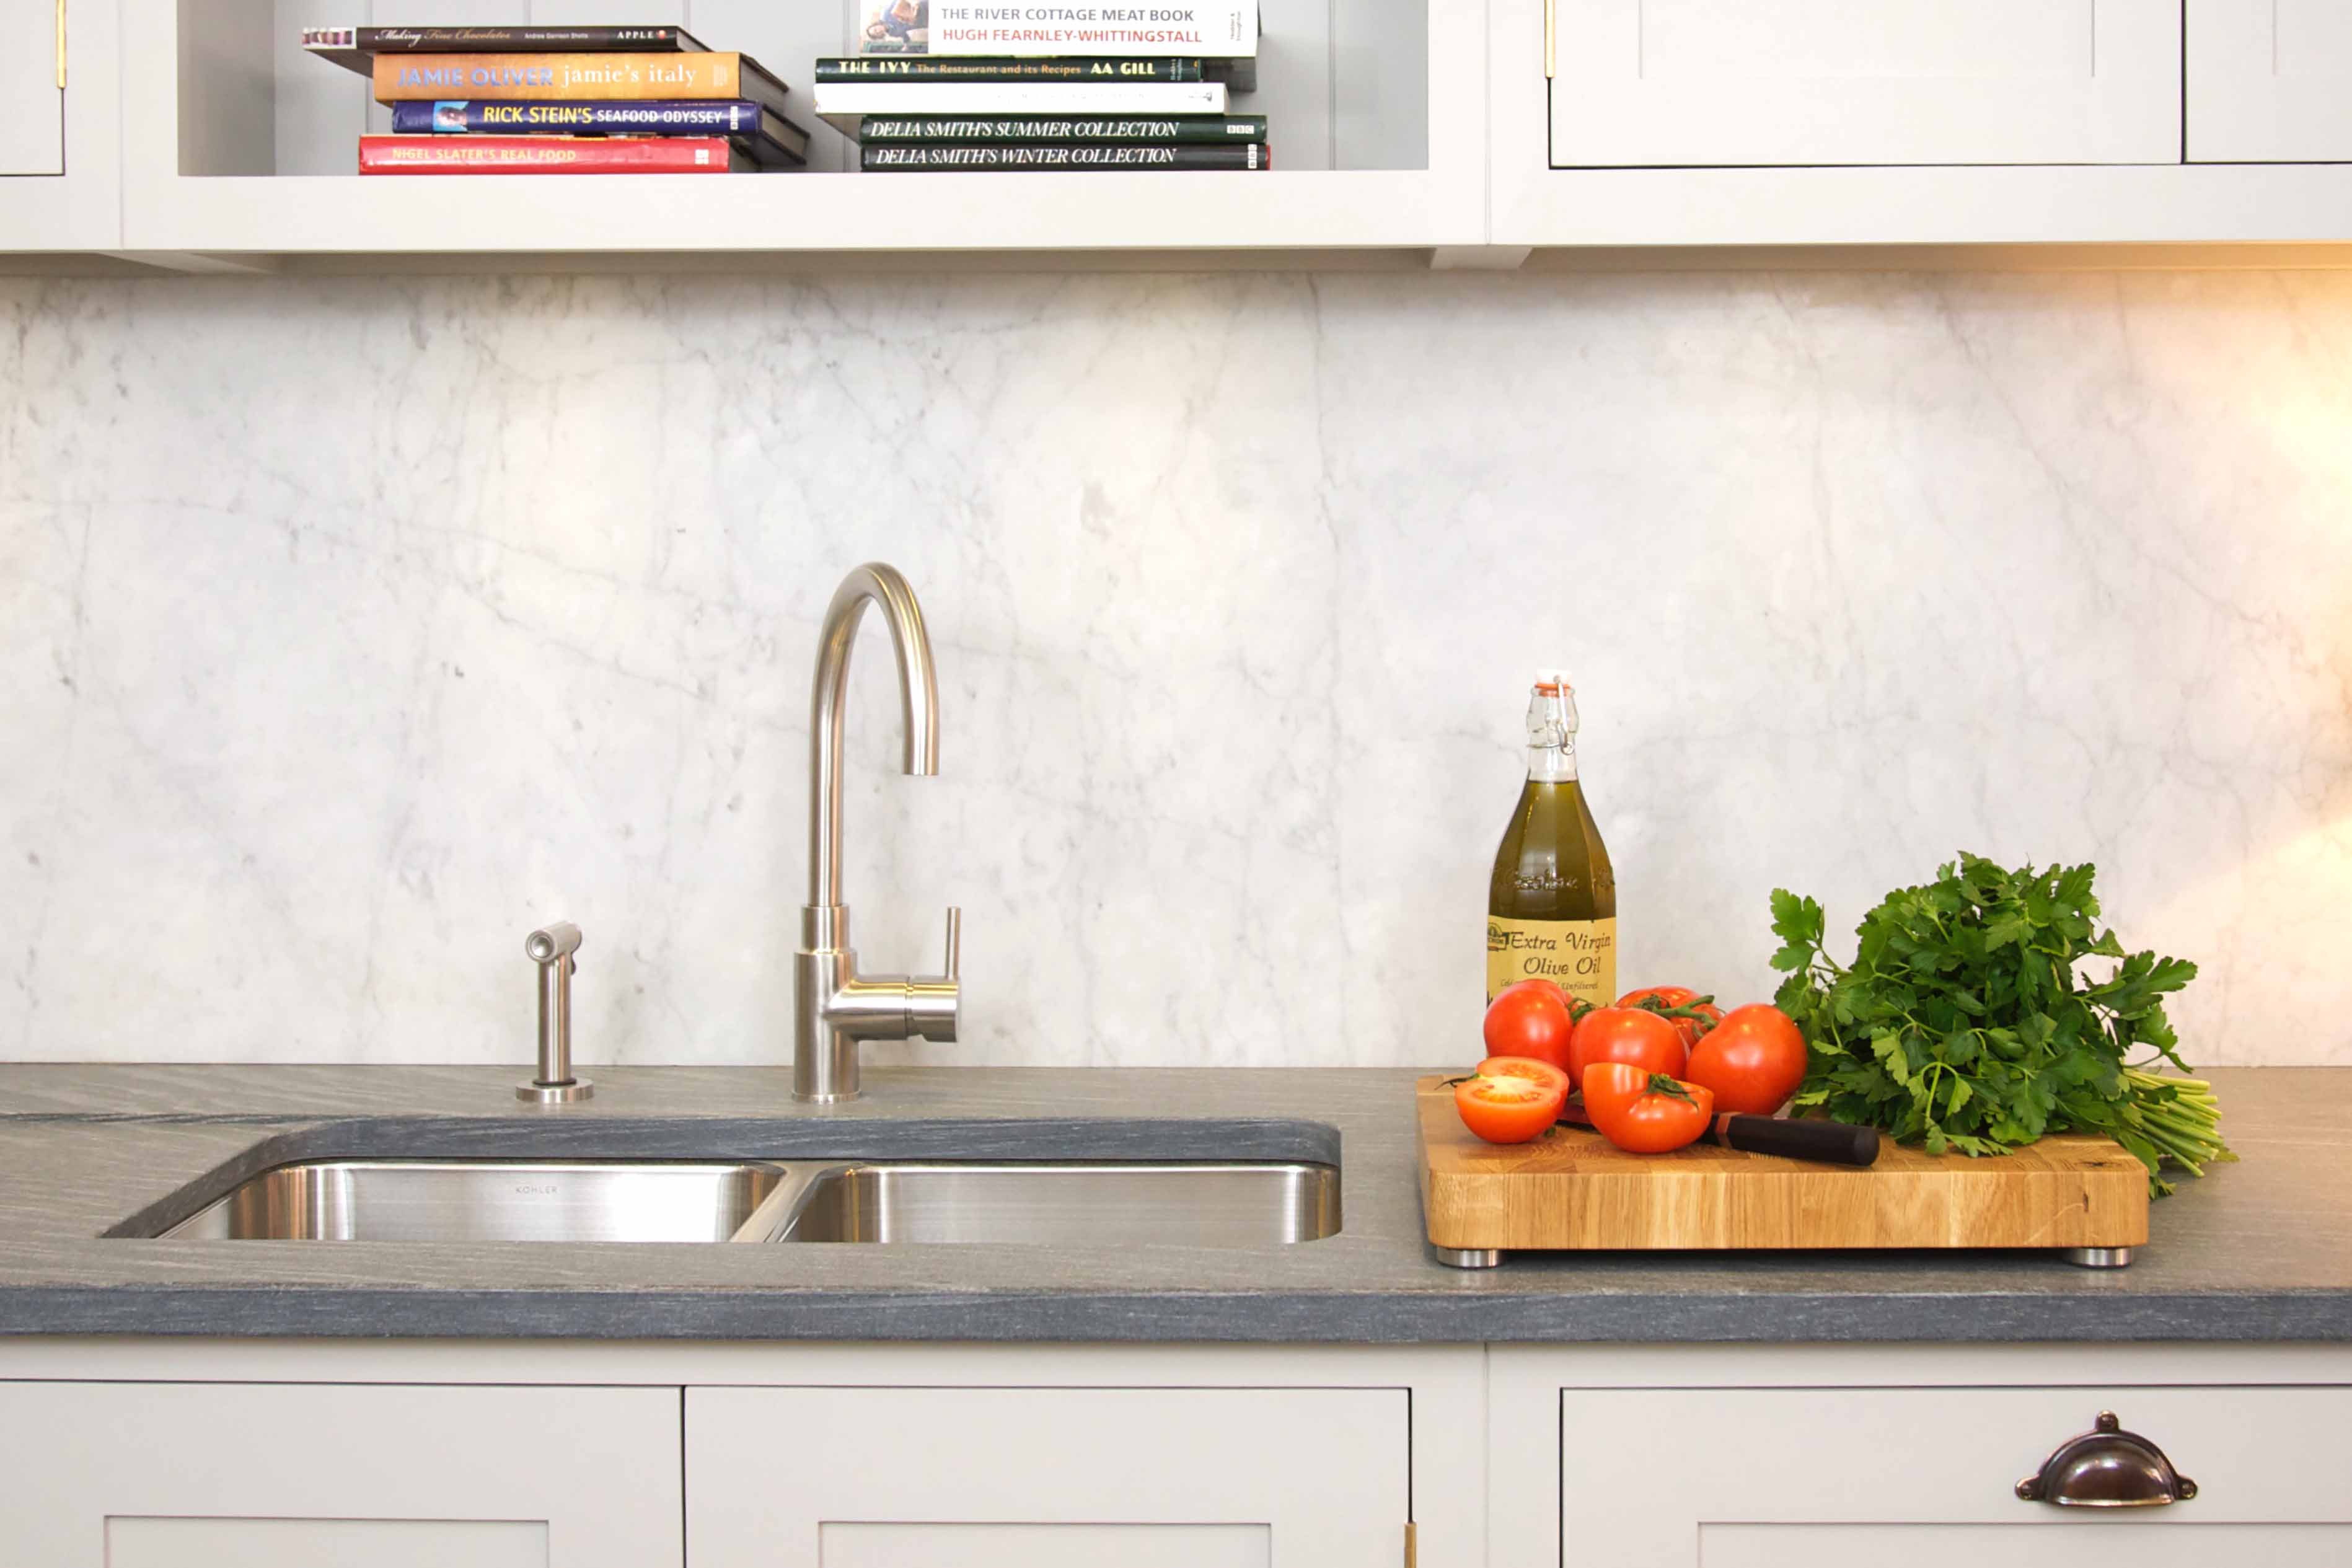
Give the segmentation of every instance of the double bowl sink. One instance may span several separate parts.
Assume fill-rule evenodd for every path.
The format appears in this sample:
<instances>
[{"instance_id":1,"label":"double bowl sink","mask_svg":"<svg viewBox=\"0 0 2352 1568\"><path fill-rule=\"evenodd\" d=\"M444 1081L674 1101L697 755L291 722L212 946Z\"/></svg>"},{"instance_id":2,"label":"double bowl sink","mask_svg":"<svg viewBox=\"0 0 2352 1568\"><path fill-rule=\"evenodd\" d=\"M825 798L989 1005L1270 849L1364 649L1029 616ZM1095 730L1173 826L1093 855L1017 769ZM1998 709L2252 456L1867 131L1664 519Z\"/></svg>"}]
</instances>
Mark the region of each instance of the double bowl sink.
<instances>
[{"instance_id":1,"label":"double bowl sink","mask_svg":"<svg viewBox=\"0 0 2352 1568\"><path fill-rule=\"evenodd\" d=\"M165 1239L578 1243L980 1243L1242 1247L1318 1240L1339 1231L1339 1181L1336 1165L1303 1161L1092 1162L762 1160L718 1162L422 1160L301 1160L258 1173L161 1233Z\"/></svg>"}]
</instances>

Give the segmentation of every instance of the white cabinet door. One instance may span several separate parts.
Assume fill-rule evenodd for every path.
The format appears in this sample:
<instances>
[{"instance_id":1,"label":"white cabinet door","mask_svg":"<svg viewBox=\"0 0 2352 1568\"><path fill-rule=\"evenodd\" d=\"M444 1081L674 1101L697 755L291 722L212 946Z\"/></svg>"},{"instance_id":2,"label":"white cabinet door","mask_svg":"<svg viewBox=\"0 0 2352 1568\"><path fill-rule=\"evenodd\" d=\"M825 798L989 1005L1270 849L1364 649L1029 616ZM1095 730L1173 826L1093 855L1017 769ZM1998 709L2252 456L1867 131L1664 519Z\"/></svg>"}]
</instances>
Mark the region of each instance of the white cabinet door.
<instances>
[{"instance_id":1,"label":"white cabinet door","mask_svg":"<svg viewBox=\"0 0 2352 1568\"><path fill-rule=\"evenodd\" d=\"M683 1568L680 1398L677 1388L635 1389L268 1384L15 1383L0 1385L0 1560L46 1568Z\"/></svg>"},{"instance_id":2,"label":"white cabinet door","mask_svg":"<svg viewBox=\"0 0 2352 1568\"><path fill-rule=\"evenodd\" d=\"M1410 1395L1405 1389L978 1388L690 1388L687 1409L689 1529L695 1568L1393 1568L1402 1562L1409 1509Z\"/></svg>"},{"instance_id":3,"label":"white cabinet door","mask_svg":"<svg viewBox=\"0 0 2352 1568\"><path fill-rule=\"evenodd\" d=\"M2188 55L2188 153L2191 162L2352 162L2352 5L2344 0L2187 0Z\"/></svg>"},{"instance_id":4,"label":"white cabinet door","mask_svg":"<svg viewBox=\"0 0 2352 1568\"><path fill-rule=\"evenodd\" d=\"M58 85L58 62L64 13L58 0L0 0L0 175L56 175L63 173L63 93Z\"/></svg>"},{"instance_id":5,"label":"white cabinet door","mask_svg":"<svg viewBox=\"0 0 2352 1568\"><path fill-rule=\"evenodd\" d=\"M2271 1568L2337 1568L2352 1560L2352 1486L2346 1483L2343 1435L2352 1416L2352 1390L2327 1388L1951 1388L1561 1389L1560 1394L1560 1552L1567 1568L1879 1568L1896 1562L1907 1568L2180 1568L2238 1562ZM2193 1499L2155 1508L2063 1508L2019 1500L2014 1489L2062 1442L2088 1430L2104 1409L2160 1447L2198 1489Z\"/></svg>"},{"instance_id":6,"label":"white cabinet door","mask_svg":"<svg viewBox=\"0 0 2352 1568\"><path fill-rule=\"evenodd\" d=\"M1555 167L2177 163L2180 160L2181 26L2178 0L1555 0L1550 110L1551 163Z\"/></svg>"}]
</instances>

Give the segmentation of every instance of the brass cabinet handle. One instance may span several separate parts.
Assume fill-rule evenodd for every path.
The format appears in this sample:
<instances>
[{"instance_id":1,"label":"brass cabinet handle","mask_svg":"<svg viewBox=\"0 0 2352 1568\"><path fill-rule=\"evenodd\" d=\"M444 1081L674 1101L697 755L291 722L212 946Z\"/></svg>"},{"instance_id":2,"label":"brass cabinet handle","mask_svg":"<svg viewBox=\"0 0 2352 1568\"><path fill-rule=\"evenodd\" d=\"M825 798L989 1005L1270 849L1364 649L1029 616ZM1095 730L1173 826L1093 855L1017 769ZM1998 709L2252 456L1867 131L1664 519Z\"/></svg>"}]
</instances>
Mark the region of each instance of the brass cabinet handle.
<instances>
[{"instance_id":1,"label":"brass cabinet handle","mask_svg":"<svg viewBox=\"0 0 2352 1568\"><path fill-rule=\"evenodd\" d=\"M2199 1491L2195 1481L2179 1474L2158 1444L2137 1434L2122 1430L2114 1412L2100 1412L2094 1430L2070 1438L2052 1452L2036 1473L2015 1484L2019 1499L2064 1507L2117 1508L2168 1505L2194 1499Z\"/></svg>"}]
</instances>

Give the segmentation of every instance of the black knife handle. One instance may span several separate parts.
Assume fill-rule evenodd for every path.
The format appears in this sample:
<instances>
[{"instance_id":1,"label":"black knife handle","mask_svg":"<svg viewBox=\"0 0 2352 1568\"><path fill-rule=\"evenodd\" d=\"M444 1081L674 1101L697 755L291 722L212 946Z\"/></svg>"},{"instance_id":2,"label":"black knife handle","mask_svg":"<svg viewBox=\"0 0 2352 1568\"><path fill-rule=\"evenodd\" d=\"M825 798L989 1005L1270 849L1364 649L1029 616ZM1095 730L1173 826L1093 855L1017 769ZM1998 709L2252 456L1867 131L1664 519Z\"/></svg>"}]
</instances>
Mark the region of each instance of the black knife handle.
<instances>
[{"instance_id":1,"label":"black knife handle","mask_svg":"<svg viewBox=\"0 0 2352 1568\"><path fill-rule=\"evenodd\" d=\"M1737 1150L1859 1167L1872 1166L1879 1153L1880 1137L1876 1129L1810 1119L1784 1119L1732 1113L1717 1119L1717 1139L1725 1145Z\"/></svg>"}]
</instances>

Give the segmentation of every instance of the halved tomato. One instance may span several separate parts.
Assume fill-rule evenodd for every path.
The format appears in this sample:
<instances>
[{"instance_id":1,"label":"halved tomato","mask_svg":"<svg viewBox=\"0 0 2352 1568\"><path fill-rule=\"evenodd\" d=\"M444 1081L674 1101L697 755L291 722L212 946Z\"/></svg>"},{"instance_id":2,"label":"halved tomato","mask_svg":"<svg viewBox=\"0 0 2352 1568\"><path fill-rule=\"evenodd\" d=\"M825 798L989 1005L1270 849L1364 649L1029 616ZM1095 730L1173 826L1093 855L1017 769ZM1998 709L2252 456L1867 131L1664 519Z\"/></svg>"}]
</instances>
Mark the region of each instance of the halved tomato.
<instances>
[{"instance_id":1,"label":"halved tomato","mask_svg":"<svg viewBox=\"0 0 2352 1568\"><path fill-rule=\"evenodd\" d=\"M1542 1135L1556 1123L1565 1100L1564 1087L1511 1071L1490 1075L1484 1070L1455 1084L1456 1109L1471 1133L1490 1143L1507 1144L1526 1142Z\"/></svg>"},{"instance_id":2,"label":"halved tomato","mask_svg":"<svg viewBox=\"0 0 2352 1568\"><path fill-rule=\"evenodd\" d=\"M1476 1070L1479 1076L1493 1077L1511 1076L1528 1079L1541 1085L1557 1088L1564 1099L1571 1090L1570 1081L1565 1070L1548 1062L1534 1058L1508 1056L1493 1056L1483 1060Z\"/></svg>"}]
</instances>

